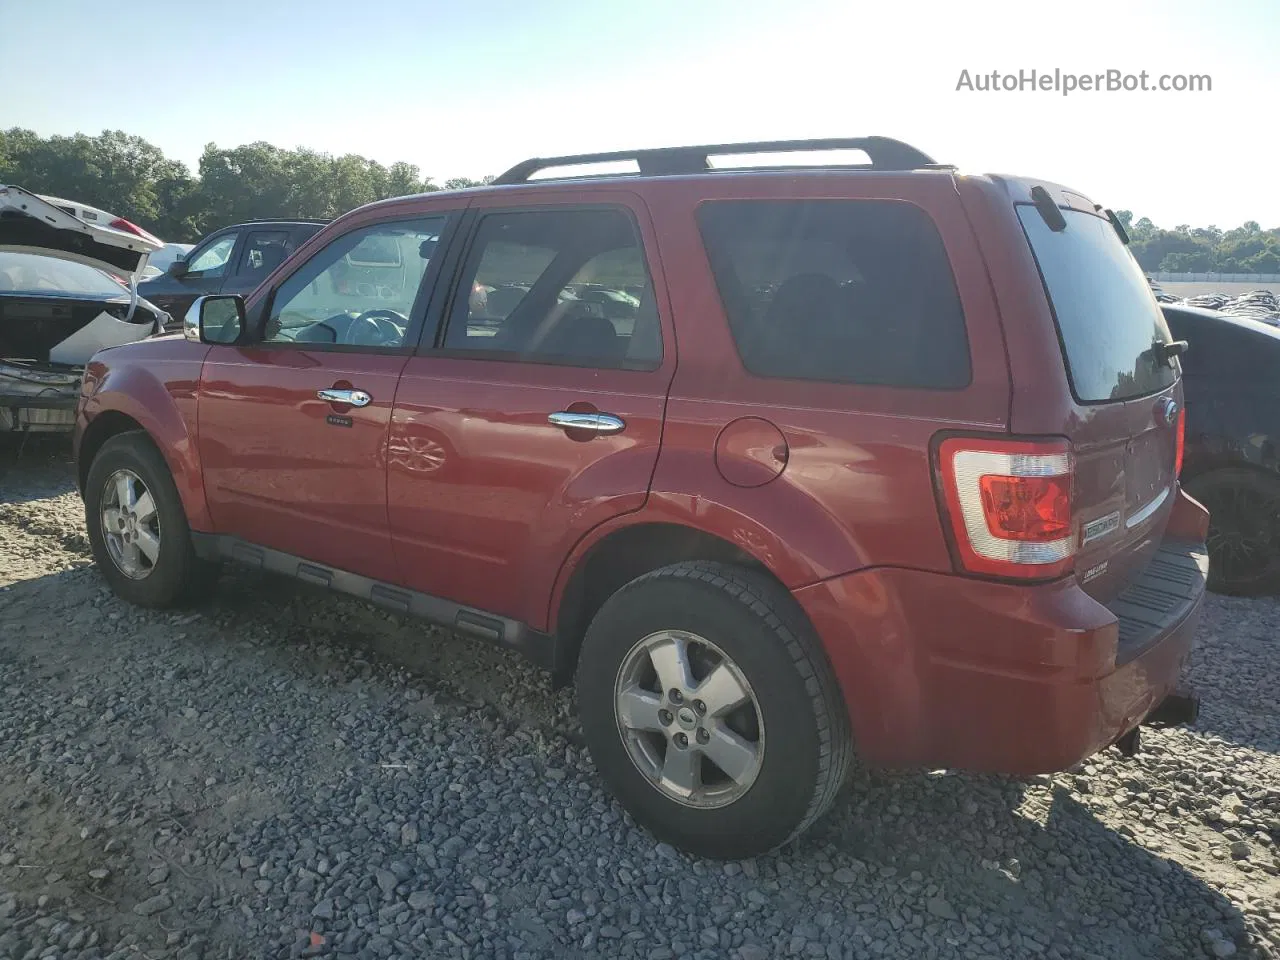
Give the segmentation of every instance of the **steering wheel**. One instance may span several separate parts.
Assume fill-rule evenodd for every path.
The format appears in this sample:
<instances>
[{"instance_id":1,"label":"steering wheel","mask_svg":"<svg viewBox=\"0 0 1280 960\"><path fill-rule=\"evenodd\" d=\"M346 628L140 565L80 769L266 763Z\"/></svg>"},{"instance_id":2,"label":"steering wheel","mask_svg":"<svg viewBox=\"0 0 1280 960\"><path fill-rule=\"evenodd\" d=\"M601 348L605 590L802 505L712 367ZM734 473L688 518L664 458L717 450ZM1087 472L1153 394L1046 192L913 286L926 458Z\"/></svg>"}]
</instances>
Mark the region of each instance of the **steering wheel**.
<instances>
[{"instance_id":1,"label":"steering wheel","mask_svg":"<svg viewBox=\"0 0 1280 960\"><path fill-rule=\"evenodd\" d=\"M378 345L402 338L409 323L408 318L394 310L386 309L375 309L364 312L350 321L344 333L343 343L349 345Z\"/></svg>"}]
</instances>

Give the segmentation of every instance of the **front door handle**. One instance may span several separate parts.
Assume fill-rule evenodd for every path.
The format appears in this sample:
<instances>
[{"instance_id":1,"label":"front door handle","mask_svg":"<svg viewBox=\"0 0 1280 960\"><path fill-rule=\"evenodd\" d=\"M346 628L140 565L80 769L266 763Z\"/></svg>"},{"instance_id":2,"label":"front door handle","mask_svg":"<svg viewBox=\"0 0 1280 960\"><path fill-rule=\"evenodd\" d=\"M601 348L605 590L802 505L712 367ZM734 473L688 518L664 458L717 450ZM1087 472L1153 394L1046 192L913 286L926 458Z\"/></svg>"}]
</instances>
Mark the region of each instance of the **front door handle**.
<instances>
[{"instance_id":1,"label":"front door handle","mask_svg":"<svg viewBox=\"0 0 1280 960\"><path fill-rule=\"evenodd\" d=\"M332 403L360 407L367 406L372 400L372 396L366 391L355 389L343 389L331 388L318 390L316 395L319 399Z\"/></svg>"},{"instance_id":2,"label":"front door handle","mask_svg":"<svg viewBox=\"0 0 1280 960\"><path fill-rule=\"evenodd\" d=\"M604 413L586 413L562 411L548 414L548 422L557 427L587 431L602 435L611 435L621 433L626 425L623 419L612 414Z\"/></svg>"}]
</instances>

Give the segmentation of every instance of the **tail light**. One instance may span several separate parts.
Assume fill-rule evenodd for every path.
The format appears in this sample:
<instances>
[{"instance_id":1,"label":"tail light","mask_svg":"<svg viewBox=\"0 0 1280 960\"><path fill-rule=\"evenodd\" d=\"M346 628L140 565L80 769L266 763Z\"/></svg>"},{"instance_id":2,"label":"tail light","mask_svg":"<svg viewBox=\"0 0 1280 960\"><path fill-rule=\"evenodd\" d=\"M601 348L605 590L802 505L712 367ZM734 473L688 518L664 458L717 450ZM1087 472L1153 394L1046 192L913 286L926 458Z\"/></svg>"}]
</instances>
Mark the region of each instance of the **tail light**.
<instances>
[{"instance_id":1,"label":"tail light","mask_svg":"<svg viewBox=\"0 0 1280 960\"><path fill-rule=\"evenodd\" d=\"M131 222L122 218L117 217L109 223L109 227L118 230L131 233L147 240L159 243L160 241L155 237Z\"/></svg>"},{"instance_id":2,"label":"tail light","mask_svg":"<svg viewBox=\"0 0 1280 960\"><path fill-rule=\"evenodd\" d=\"M1177 416L1175 454L1175 478L1180 476L1184 459L1185 445L1186 413L1185 404L1179 411Z\"/></svg>"},{"instance_id":3,"label":"tail light","mask_svg":"<svg viewBox=\"0 0 1280 960\"><path fill-rule=\"evenodd\" d=\"M1072 512L1073 457L1067 440L1030 441L959 437L946 439L939 447L939 470L948 513L961 564L967 572L1017 578L1036 579L1057 577L1072 570L1076 545Z\"/></svg>"}]
</instances>

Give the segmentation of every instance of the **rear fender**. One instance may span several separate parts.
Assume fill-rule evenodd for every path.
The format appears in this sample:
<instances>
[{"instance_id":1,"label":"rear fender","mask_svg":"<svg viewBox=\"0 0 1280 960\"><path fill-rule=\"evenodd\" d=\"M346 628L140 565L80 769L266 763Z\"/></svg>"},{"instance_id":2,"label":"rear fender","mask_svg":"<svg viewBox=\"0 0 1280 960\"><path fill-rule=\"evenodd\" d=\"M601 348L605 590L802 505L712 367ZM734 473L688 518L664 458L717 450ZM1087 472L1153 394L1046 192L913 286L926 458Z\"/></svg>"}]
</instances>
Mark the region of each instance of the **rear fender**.
<instances>
[{"instance_id":1,"label":"rear fender","mask_svg":"<svg viewBox=\"0 0 1280 960\"><path fill-rule=\"evenodd\" d=\"M778 495L761 499L756 491L729 489L722 499L652 489L643 508L599 524L579 540L560 565L551 588L545 622L533 625L553 632L557 628L556 615L573 574L596 543L628 527L657 524L681 527L711 536L751 557L791 591L841 571L836 564L860 553L844 531L830 523L820 506L792 488L779 484L770 491ZM786 541L776 530L799 528L813 532L809 539ZM757 518L762 512L777 523L766 523Z\"/></svg>"}]
</instances>

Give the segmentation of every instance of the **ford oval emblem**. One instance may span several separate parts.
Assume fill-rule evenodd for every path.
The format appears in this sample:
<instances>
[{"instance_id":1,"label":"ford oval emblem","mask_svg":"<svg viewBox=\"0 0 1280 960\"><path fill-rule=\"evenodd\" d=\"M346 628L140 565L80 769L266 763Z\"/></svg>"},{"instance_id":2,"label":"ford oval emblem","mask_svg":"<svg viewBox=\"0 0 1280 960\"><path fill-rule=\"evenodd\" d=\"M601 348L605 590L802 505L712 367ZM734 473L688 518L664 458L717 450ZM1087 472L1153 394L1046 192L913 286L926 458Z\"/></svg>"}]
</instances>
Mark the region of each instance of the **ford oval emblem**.
<instances>
[{"instance_id":1,"label":"ford oval emblem","mask_svg":"<svg viewBox=\"0 0 1280 960\"><path fill-rule=\"evenodd\" d=\"M1177 416L1179 409L1179 404L1172 398L1166 398L1163 403L1161 411L1165 424L1169 425L1173 424Z\"/></svg>"}]
</instances>

